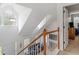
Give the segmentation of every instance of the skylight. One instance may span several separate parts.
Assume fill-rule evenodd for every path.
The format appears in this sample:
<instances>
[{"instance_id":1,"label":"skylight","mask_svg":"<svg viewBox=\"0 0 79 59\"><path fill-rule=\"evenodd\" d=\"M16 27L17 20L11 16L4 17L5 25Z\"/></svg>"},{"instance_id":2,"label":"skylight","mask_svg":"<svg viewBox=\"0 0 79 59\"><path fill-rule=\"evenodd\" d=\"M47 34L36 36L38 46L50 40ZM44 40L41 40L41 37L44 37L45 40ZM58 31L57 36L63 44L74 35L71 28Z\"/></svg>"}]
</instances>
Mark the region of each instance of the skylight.
<instances>
[{"instance_id":1,"label":"skylight","mask_svg":"<svg viewBox=\"0 0 79 59\"><path fill-rule=\"evenodd\" d=\"M36 32L42 28L46 22L46 16L35 29L32 34L36 33Z\"/></svg>"},{"instance_id":2,"label":"skylight","mask_svg":"<svg viewBox=\"0 0 79 59\"><path fill-rule=\"evenodd\" d=\"M46 24L49 19L50 19L51 15L48 15L44 17L44 18L40 23L39 25L38 23L38 25L35 29L32 34L36 33L37 31L38 33L38 29L39 30Z\"/></svg>"},{"instance_id":3,"label":"skylight","mask_svg":"<svg viewBox=\"0 0 79 59\"><path fill-rule=\"evenodd\" d=\"M40 23L37 27L39 28L37 29L41 29L44 25L46 22L46 16Z\"/></svg>"}]
</instances>

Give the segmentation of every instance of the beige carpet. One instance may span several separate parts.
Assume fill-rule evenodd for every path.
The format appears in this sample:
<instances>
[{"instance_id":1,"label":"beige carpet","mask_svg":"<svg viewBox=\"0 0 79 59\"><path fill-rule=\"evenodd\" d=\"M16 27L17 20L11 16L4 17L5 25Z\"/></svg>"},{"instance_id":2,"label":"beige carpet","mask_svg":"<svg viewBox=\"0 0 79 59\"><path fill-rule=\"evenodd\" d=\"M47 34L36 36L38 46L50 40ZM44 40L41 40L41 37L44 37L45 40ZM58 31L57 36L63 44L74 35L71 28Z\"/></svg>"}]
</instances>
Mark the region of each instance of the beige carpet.
<instances>
[{"instance_id":1,"label":"beige carpet","mask_svg":"<svg viewBox=\"0 0 79 59\"><path fill-rule=\"evenodd\" d=\"M75 40L71 40L69 43L68 47L65 49L63 50L65 51L61 51L57 54L62 55L79 55L79 37L76 37Z\"/></svg>"}]
</instances>

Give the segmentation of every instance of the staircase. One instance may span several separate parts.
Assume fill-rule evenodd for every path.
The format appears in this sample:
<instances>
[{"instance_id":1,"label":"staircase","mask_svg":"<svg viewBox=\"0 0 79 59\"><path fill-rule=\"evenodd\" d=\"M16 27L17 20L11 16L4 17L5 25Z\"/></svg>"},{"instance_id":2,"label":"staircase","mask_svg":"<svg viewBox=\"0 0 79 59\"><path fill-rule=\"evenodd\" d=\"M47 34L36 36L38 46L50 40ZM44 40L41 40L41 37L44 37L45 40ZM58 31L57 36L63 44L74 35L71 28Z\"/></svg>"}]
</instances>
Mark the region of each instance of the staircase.
<instances>
[{"instance_id":1,"label":"staircase","mask_svg":"<svg viewBox=\"0 0 79 59\"><path fill-rule=\"evenodd\" d=\"M36 37L34 37L33 41L32 41L25 47L20 51L16 54L18 55L54 55L56 51L56 53L58 53L58 49L60 49L60 41L59 43L60 39L59 32L59 28L55 29L57 30L50 31L46 31L46 29L44 29L44 31ZM52 33L54 33L52 34L57 33L57 42L55 42L53 41L55 40L52 40L52 43L54 42L54 43L55 44L51 44L49 36L50 37L51 37L50 34ZM52 37L53 37L53 36L52 35Z\"/></svg>"}]
</instances>

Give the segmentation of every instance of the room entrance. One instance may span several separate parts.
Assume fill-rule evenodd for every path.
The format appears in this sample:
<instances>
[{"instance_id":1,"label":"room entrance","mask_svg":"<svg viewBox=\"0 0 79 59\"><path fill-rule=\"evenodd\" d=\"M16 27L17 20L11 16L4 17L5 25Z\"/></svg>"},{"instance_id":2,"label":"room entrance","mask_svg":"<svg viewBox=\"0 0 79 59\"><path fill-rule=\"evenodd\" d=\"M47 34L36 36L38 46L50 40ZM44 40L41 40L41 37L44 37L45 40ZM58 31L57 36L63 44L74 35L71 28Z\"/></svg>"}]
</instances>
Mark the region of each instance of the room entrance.
<instances>
[{"instance_id":1,"label":"room entrance","mask_svg":"<svg viewBox=\"0 0 79 59\"><path fill-rule=\"evenodd\" d=\"M64 31L63 38L64 36L63 45L64 47L63 48L66 53L73 54L79 54L78 49L79 51L79 7L78 9L79 5L79 4L75 4L77 5L73 5L64 7L64 13L63 11L64 16L63 20L64 18L63 24L64 24L63 28L64 27L63 33Z\"/></svg>"}]
</instances>

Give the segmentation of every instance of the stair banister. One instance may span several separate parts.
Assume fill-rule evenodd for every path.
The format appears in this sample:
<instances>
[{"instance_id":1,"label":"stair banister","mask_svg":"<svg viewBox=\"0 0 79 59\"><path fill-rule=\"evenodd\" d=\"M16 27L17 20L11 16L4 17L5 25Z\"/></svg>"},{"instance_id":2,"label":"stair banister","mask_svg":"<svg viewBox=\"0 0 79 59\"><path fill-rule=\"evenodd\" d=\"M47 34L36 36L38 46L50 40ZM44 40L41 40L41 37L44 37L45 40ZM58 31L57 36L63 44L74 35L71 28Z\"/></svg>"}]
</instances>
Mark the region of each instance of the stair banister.
<instances>
[{"instance_id":1,"label":"stair banister","mask_svg":"<svg viewBox=\"0 0 79 59\"><path fill-rule=\"evenodd\" d=\"M27 48L31 46L31 44L38 40L42 35L43 35L44 40L43 38L44 42L44 54L45 56L47 52L46 41L46 35L51 33L58 32L58 49L60 49L60 32L59 34L60 31L58 27L56 30L51 31L47 32L45 28L43 32L44 33L42 33L30 43L17 54L18 55L22 52Z\"/></svg>"}]
</instances>

